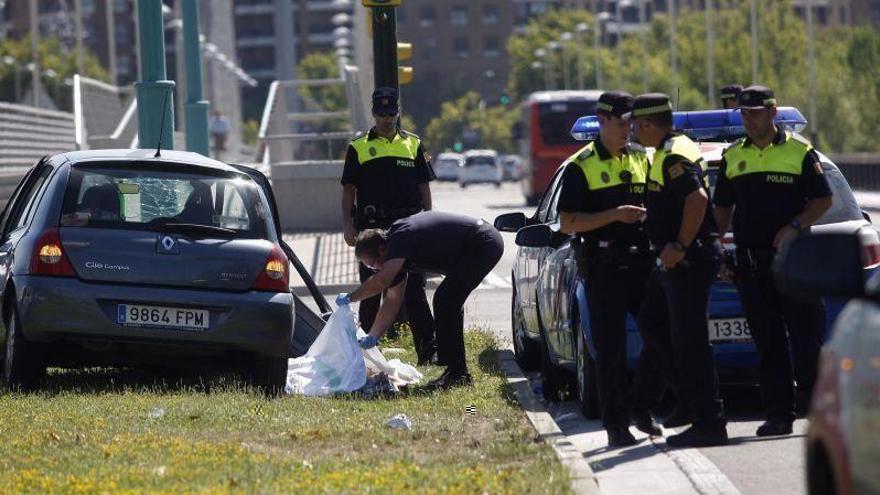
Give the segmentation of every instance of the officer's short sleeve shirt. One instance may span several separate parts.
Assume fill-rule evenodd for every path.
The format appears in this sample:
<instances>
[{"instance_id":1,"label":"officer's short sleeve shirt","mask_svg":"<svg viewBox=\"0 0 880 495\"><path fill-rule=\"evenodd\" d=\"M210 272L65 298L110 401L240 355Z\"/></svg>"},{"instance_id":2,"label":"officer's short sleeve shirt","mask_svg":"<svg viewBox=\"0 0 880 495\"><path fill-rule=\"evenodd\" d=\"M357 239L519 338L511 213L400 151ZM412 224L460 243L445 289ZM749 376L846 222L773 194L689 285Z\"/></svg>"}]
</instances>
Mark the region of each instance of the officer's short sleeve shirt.
<instances>
[{"instance_id":1,"label":"officer's short sleeve shirt","mask_svg":"<svg viewBox=\"0 0 880 495\"><path fill-rule=\"evenodd\" d=\"M357 152L353 146L349 145L347 149L341 182L344 185L357 185L359 177L360 165L358 158Z\"/></svg>"},{"instance_id":2,"label":"officer's short sleeve shirt","mask_svg":"<svg viewBox=\"0 0 880 495\"><path fill-rule=\"evenodd\" d=\"M569 163L563 171L562 186L557 206L558 211L563 212L580 212L587 211L589 189L587 180L582 169L575 163Z\"/></svg>"}]
</instances>

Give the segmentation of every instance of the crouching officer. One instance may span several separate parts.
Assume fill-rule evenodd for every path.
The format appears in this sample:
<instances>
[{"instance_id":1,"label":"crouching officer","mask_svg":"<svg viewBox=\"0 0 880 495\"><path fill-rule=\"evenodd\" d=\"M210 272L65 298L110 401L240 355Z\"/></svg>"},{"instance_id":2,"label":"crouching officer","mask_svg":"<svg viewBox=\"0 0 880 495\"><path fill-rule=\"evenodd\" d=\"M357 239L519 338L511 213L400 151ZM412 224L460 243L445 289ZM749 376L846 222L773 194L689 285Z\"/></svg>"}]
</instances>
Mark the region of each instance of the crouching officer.
<instances>
[{"instance_id":1,"label":"crouching officer","mask_svg":"<svg viewBox=\"0 0 880 495\"><path fill-rule=\"evenodd\" d=\"M429 182L435 178L428 154L418 136L398 129L399 108L397 91L392 88L377 88L372 97L375 126L367 133L353 140L348 148L341 182L343 186L342 214L344 235L347 245L354 246L358 231L374 228L389 228L394 221L424 210L432 210L432 200ZM425 278L420 274L414 274L409 280L405 298L406 310L412 331L419 364L426 364L436 359L436 347L434 335L434 323L425 293ZM359 318L364 329L371 327L378 311L381 296L377 295L361 302L359 308ZM359 268L360 281L364 282L374 272L361 264Z\"/></svg>"},{"instance_id":2,"label":"crouching officer","mask_svg":"<svg viewBox=\"0 0 880 495\"><path fill-rule=\"evenodd\" d=\"M678 395L688 405L692 426L684 432L667 438L667 444L674 447L697 447L726 444L728 440L722 403L719 397L717 374L713 352L708 339L708 302L710 287L717 274L721 257L721 248L703 175L701 151L688 137L672 134L672 111L668 96L661 94L644 94L635 99L631 116L636 137L641 144L656 148L648 173L646 198L648 235L652 246L658 255L657 267L650 276L643 305L638 320L645 345L653 349L653 355L662 357L660 363L669 381L676 383Z\"/></svg>"},{"instance_id":3,"label":"crouching officer","mask_svg":"<svg viewBox=\"0 0 880 495\"><path fill-rule=\"evenodd\" d=\"M627 147L630 131L629 122L621 117L632 110L632 95L622 92L605 92L600 97L596 108L600 125L599 138L570 158L563 173L562 188L558 203L562 233L578 234L572 245L577 254L578 271L585 282L591 332L597 355L597 375L603 425L607 433L609 446L633 445L637 442L629 430L631 418L637 428L650 435L663 435L652 418L648 408L659 402L662 387L647 355L643 353L636 376L632 419L627 392L626 314L637 316L643 298L646 281L653 266L653 261L642 221L645 215L644 198L648 161L645 152ZM640 390L651 384L652 390Z\"/></svg>"},{"instance_id":4,"label":"crouching officer","mask_svg":"<svg viewBox=\"0 0 880 495\"><path fill-rule=\"evenodd\" d=\"M794 374L802 407L807 407L816 376L816 368L825 325L825 312L821 302L801 303L784 296L777 290L771 271L773 257L784 245L821 217L832 205L831 191L817 154L808 141L775 125L776 101L771 90L762 86L750 86L741 95L741 111L747 137L735 143L724 152L714 197L716 219L721 232L726 231L732 222L737 247L735 253L735 281L759 356L759 380L766 407L766 422L757 429L757 436L791 434L796 402L792 365L792 353L794 358Z\"/></svg>"},{"instance_id":5,"label":"crouching officer","mask_svg":"<svg viewBox=\"0 0 880 495\"><path fill-rule=\"evenodd\" d=\"M472 383L465 359L463 307L469 295L495 266L503 254L503 240L496 229L482 220L450 213L432 211L420 213L394 222L388 230L370 229L359 234L356 242L355 253L359 261L376 272L350 295L342 294L337 299L337 304L346 304L366 299L387 290L387 295L367 336L359 341L363 348L373 348L390 326L402 302L408 276L427 273L438 273L446 276L435 292L433 301L440 355L448 367L442 375L428 384L428 388L443 389Z\"/></svg>"}]
</instances>

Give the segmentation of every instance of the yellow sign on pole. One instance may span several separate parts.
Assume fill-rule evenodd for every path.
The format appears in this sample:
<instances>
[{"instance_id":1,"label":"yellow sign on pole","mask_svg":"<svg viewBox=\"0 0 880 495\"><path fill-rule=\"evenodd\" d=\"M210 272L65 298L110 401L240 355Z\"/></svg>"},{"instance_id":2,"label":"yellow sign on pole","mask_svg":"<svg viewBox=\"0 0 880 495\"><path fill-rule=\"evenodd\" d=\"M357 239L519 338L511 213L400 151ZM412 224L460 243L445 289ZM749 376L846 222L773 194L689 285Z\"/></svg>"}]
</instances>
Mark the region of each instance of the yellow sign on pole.
<instances>
[{"instance_id":1,"label":"yellow sign on pole","mask_svg":"<svg viewBox=\"0 0 880 495\"><path fill-rule=\"evenodd\" d=\"M362 0L362 5L369 8L376 7L395 7L401 5L401 0Z\"/></svg>"}]
</instances>

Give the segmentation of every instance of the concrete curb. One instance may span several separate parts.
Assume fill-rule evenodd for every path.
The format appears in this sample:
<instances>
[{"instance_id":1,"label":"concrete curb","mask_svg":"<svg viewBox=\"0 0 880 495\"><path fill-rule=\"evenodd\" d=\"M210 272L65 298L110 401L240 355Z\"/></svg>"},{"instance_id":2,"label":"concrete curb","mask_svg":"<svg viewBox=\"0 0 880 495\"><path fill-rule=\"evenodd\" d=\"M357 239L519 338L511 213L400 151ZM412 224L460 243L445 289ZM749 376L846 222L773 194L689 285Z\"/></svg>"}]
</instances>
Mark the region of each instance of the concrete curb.
<instances>
[{"instance_id":1,"label":"concrete curb","mask_svg":"<svg viewBox=\"0 0 880 495\"><path fill-rule=\"evenodd\" d=\"M505 374L507 382L537 433L539 438L550 445L563 465L569 470L572 480L571 486L573 491L579 494L596 495L600 493L597 479L589 464L580 453L568 440L552 417L535 396L527 379L516 362L513 353L509 350L502 350L497 353L498 360L501 368Z\"/></svg>"}]
</instances>

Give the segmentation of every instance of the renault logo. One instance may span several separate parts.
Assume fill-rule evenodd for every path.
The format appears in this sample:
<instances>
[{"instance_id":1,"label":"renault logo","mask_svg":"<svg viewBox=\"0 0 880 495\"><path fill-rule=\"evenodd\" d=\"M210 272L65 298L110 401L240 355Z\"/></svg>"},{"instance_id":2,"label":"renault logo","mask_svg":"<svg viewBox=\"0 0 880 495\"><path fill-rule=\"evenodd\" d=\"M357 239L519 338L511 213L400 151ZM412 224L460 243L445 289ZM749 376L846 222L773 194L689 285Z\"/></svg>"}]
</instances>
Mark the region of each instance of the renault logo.
<instances>
[{"instance_id":1,"label":"renault logo","mask_svg":"<svg viewBox=\"0 0 880 495\"><path fill-rule=\"evenodd\" d=\"M168 251L172 250L175 244L175 239L169 236L164 236L161 241L163 248L167 251Z\"/></svg>"}]
</instances>

